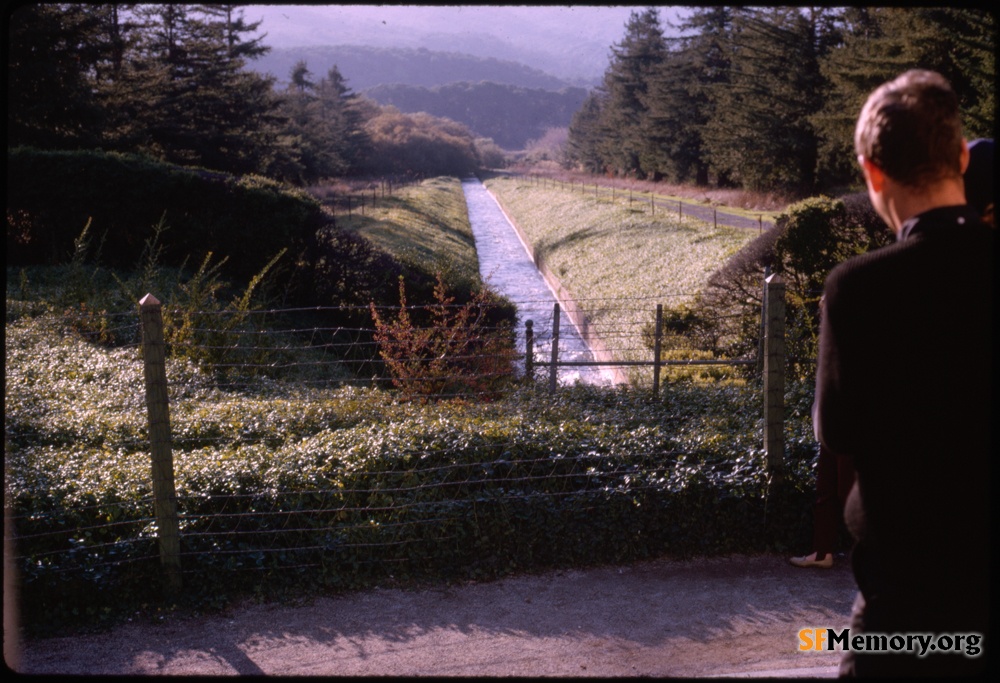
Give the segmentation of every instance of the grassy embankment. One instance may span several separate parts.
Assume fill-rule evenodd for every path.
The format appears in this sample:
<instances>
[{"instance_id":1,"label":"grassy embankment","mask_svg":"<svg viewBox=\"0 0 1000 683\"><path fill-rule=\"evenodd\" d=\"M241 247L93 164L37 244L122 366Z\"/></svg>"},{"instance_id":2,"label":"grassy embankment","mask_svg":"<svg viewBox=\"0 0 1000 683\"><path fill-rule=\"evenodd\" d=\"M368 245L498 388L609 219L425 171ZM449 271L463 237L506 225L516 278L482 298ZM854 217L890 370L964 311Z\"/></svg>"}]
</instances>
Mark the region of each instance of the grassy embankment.
<instances>
[{"instance_id":1,"label":"grassy embankment","mask_svg":"<svg viewBox=\"0 0 1000 683\"><path fill-rule=\"evenodd\" d=\"M477 254L460 181L456 178L439 177L397 189L390 195L377 197L374 202L369 194L364 208L355 208L349 216L340 211L336 218L338 227L354 231L373 242L380 248L409 265L431 273L441 272L447 282L458 285L480 284ZM323 202L324 196L323 190L314 188L313 193Z\"/></svg>"},{"instance_id":2,"label":"grassy embankment","mask_svg":"<svg viewBox=\"0 0 1000 683\"><path fill-rule=\"evenodd\" d=\"M651 323L657 302L671 308L689 303L702 288L708 277L739 249L757 236L757 231L719 226L661 211L652 214L647 203L635 202L630 206L625 196L614 200L556 186L541 186L528 180L500 176L485 182L526 236L532 248L575 299L600 334L611 336L631 335L632 339L620 341L612 351L620 360L650 360L641 336L648 328L629 319L622 309L639 305L649 308L646 317Z\"/></svg>"}]
</instances>

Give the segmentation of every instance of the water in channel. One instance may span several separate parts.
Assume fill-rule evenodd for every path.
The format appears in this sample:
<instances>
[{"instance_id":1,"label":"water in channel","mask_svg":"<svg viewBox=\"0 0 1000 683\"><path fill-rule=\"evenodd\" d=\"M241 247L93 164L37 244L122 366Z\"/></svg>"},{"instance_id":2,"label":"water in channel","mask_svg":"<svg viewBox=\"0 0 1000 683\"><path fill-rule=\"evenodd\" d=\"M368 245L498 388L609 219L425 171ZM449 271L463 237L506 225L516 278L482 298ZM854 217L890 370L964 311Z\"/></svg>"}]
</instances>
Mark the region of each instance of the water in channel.
<instances>
[{"instance_id":1,"label":"water in channel","mask_svg":"<svg viewBox=\"0 0 1000 683\"><path fill-rule=\"evenodd\" d=\"M551 359L554 305L557 299L530 257L527 249L493 196L477 178L463 180L462 185L468 208L468 214L478 254L481 277L495 289L515 303L518 311L517 336L518 348L523 352L525 348L525 321L533 320L535 360L545 362ZM593 361L593 355L576 328L566 315L560 312L558 357L563 361ZM557 377L559 383L570 384L580 381L584 383L611 385L610 375L598 366L559 367ZM536 377L548 376L548 368L536 368Z\"/></svg>"}]
</instances>

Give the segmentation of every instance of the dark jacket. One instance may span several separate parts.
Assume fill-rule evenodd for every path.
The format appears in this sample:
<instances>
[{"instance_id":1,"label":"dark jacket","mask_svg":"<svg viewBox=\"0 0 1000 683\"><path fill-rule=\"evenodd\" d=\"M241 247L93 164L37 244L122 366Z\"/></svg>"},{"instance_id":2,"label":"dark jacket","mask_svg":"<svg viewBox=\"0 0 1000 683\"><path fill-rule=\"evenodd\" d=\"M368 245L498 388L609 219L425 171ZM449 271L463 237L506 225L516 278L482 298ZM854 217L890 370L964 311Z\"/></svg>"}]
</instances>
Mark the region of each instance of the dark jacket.
<instances>
[{"instance_id":1,"label":"dark jacket","mask_svg":"<svg viewBox=\"0 0 1000 683\"><path fill-rule=\"evenodd\" d=\"M845 508L845 519L857 542L851 559L859 587L878 623L867 629L976 630L983 627L988 605L989 575L990 471L993 371L993 234L967 206L931 210L905 223L895 244L853 258L834 269L826 280L818 359L815 419L817 438L831 451L852 457L858 480Z\"/></svg>"}]
</instances>

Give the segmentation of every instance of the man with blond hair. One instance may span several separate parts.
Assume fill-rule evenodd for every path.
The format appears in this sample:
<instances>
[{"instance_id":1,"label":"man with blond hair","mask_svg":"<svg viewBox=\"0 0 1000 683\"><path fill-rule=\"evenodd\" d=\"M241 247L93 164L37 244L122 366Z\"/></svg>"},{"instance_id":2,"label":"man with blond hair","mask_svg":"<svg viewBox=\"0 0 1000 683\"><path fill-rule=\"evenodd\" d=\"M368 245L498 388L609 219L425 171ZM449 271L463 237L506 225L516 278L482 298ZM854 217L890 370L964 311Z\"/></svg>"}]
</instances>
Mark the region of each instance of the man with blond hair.
<instances>
[{"instance_id":1,"label":"man with blond hair","mask_svg":"<svg viewBox=\"0 0 1000 683\"><path fill-rule=\"evenodd\" d=\"M985 669L991 644L987 634L989 609L989 510L993 347L993 233L966 202L962 177L969 159L955 93L942 75L914 69L874 90L863 107L856 126L855 147L872 204L896 237L894 244L851 258L831 271L824 287L825 311L821 321L814 419L817 439L833 453L849 456L858 475L845 506L845 520L855 540L851 561L859 590L852 619L852 634L933 634L935 647L922 653L845 651L842 676L976 674Z\"/></svg>"}]
</instances>

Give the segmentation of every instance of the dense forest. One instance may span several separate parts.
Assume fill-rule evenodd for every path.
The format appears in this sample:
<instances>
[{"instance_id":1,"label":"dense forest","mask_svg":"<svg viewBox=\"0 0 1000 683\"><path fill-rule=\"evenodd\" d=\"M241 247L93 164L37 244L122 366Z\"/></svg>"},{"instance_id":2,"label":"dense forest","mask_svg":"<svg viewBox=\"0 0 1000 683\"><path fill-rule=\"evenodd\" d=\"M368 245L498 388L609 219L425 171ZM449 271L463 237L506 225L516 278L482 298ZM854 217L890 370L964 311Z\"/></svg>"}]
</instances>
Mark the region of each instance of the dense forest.
<instances>
[{"instance_id":1,"label":"dense forest","mask_svg":"<svg viewBox=\"0 0 1000 683\"><path fill-rule=\"evenodd\" d=\"M335 65L317 76L303 59L292 66L285 86L278 87L275 79L247 69L247 64L267 52L258 24L245 22L242 5L198 5L30 4L18 8L10 15L8 74L8 148L23 146L46 150L97 150L140 154L156 160L241 175L256 174L299 185L334 177L402 173L421 175L467 173L481 164L480 149L491 155L495 150L461 124L428 115L408 115L355 94Z\"/></svg>"},{"instance_id":2,"label":"dense forest","mask_svg":"<svg viewBox=\"0 0 1000 683\"><path fill-rule=\"evenodd\" d=\"M869 91L909 68L928 68L944 73L960 96L968 138L993 137L995 118L995 16L991 10L962 8L884 7L871 8L707 7L691 9L677 27L681 37L667 38L655 9L632 13L622 40L613 46L604 79L573 118L568 139L567 162L590 172L655 180L741 187L751 190L784 190L803 194L843 187L857 178L852 147L854 121Z\"/></svg>"}]
</instances>

